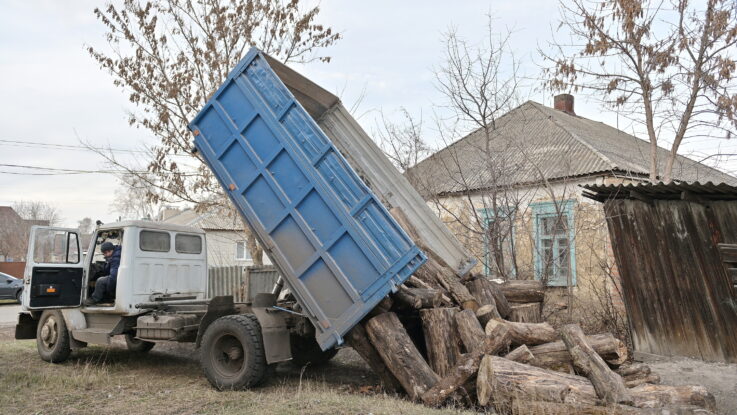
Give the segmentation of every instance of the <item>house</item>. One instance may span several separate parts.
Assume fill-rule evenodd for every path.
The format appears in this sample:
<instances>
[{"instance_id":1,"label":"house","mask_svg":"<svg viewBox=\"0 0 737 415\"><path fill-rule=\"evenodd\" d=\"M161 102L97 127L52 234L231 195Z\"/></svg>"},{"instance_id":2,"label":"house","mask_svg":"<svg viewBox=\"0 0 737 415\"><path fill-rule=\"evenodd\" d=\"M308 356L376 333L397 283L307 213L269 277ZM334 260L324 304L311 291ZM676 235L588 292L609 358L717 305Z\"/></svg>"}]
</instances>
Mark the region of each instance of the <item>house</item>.
<instances>
[{"instance_id":1,"label":"house","mask_svg":"<svg viewBox=\"0 0 737 415\"><path fill-rule=\"evenodd\" d=\"M19 278L23 277L23 272L27 252L30 228L34 225L49 226L49 220L29 220L23 219L11 206L0 206L0 272L4 272Z\"/></svg>"},{"instance_id":2,"label":"house","mask_svg":"<svg viewBox=\"0 0 737 415\"><path fill-rule=\"evenodd\" d=\"M611 251L604 212L601 206L582 196L582 185L602 185L634 183L648 181L650 143L602 123L575 115L573 95L564 94L554 97L554 109L529 100L495 120L494 124L477 130L428 157L405 172L407 177L459 239L480 260L474 271L495 278L539 279L546 282L552 295L547 295L558 308L572 308L607 313L614 307L622 308L618 285L619 280ZM736 178L680 155L676 160L673 171L674 180L737 184ZM658 148L659 166L663 166L669 150Z\"/></svg>"},{"instance_id":3,"label":"house","mask_svg":"<svg viewBox=\"0 0 737 415\"><path fill-rule=\"evenodd\" d=\"M195 227L205 231L207 240L208 265L212 267L239 265L248 266L255 264L246 244L248 237L244 229L244 225L240 218L232 214L213 211L200 214L191 209L180 210L168 208L161 211L160 218L163 222ZM268 264L268 258L264 255L264 262Z\"/></svg>"}]
</instances>

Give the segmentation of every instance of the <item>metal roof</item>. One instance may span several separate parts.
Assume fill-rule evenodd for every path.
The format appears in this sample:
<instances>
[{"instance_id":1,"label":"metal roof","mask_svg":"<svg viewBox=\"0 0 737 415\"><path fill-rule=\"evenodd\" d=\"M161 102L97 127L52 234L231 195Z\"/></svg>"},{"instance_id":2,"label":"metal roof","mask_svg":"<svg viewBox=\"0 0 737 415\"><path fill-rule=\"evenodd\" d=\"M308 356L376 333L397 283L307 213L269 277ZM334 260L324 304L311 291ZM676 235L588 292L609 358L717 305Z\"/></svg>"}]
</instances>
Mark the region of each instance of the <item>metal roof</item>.
<instances>
[{"instance_id":1,"label":"metal roof","mask_svg":"<svg viewBox=\"0 0 737 415\"><path fill-rule=\"evenodd\" d=\"M648 183L609 185L587 185L581 186L585 189L583 196L602 202L613 199L664 200L689 200L693 201L702 200L737 200L737 187L723 183L715 184L711 182L702 183L696 182L675 182L667 183L661 182L657 183Z\"/></svg>"},{"instance_id":2,"label":"metal roof","mask_svg":"<svg viewBox=\"0 0 737 415\"><path fill-rule=\"evenodd\" d=\"M198 233L199 234L204 233L202 230L192 227L160 222L145 220L127 220L118 222L107 223L98 227L99 230L116 229L126 227L135 227L160 230L180 232Z\"/></svg>"},{"instance_id":3,"label":"metal roof","mask_svg":"<svg viewBox=\"0 0 737 415\"><path fill-rule=\"evenodd\" d=\"M191 209L187 209L163 221L165 223L184 225L207 230L221 230L244 231L244 226L240 218L236 217L234 212L223 212L217 211L207 212L200 214Z\"/></svg>"},{"instance_id":4,"label":"metal roof","mask_svg":"<svg viewBox=\"0 0 737 415\"><path fill-rule=\"evenodd\" d=\"M496 128L489 133L488 141L484 129L479 129L430 156L407 171L406 175L415 186L425 194L448 194L497 187L512 186L601 173L622 175L637 178L647 177L649 169L649 149L650 143L602 123L550 108L532 101L528 101L496 120ZM673 169L674 178L681 181L721 182L737 184L737 179L710 167L682 156L678 156ZM669 153L667 149L659 148L659 160L664 161Z\"/></svg>"}]
</instances>

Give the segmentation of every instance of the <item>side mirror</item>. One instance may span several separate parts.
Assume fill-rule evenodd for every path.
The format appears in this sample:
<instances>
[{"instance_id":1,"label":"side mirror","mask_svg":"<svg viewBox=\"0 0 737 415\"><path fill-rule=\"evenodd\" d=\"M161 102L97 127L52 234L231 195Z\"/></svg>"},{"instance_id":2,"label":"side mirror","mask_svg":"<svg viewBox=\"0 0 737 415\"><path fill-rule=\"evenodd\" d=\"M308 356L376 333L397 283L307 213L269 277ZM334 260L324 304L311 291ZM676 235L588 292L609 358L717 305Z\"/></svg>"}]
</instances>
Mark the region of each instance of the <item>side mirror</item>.
<instances>
[{"instance_id":1,"label":"side mirror","mask_svg":"<svg viewBox=\"0 0 737 415\"><path fill-rule=\"evenodd\" d=\"M6 280L7 285L8 284L11 284L12 282L12 280Z\"/></svg>"}]
</instances>

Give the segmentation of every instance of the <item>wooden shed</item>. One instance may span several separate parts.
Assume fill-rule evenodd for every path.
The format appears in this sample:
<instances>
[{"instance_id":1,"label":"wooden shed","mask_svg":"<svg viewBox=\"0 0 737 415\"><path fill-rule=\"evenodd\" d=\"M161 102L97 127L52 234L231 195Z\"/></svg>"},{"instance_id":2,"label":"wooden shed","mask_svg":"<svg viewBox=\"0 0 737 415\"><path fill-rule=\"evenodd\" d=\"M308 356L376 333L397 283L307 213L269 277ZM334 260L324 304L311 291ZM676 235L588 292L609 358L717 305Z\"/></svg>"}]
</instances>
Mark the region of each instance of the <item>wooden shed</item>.
<instances>
[{"instance_id":1,"label":"wooden shed","mask_svg":"<svg viewBox=\"0 0 737 415\"><path fill-rule=\"evenodd\" d=\"M612 246L622 283L622 291L632 333L635 350L655 354L693 357L708 361L737 362L737 187L724 184L700 183L688 183L621 185L585 185L584 196L603 202Z\"/></svg>"}]
</instances>

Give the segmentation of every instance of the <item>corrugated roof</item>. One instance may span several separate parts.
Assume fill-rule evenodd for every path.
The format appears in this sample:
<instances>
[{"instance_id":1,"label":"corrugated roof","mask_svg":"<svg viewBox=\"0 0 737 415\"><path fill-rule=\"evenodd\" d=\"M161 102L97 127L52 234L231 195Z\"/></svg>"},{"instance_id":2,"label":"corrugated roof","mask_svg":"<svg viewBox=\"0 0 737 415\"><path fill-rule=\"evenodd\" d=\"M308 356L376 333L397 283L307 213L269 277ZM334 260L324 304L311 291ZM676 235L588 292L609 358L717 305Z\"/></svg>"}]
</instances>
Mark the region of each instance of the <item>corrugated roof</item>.
<instances>
[{"instance_id":1,"label":"corrugated roof","mask_svg":"<svg viewBox=\"0 0 737 415\"><path fill-rule=\"evenodd\" d=\"M200 214L191 209L186 209L180 213L169 218L164 221L166 223L195 227L206 230L223 230L244 231L244 226L240 219L229 212L208 212Z\"/></svg>"},{"instance_id":2,"label":"corrugated roof","mask_svg":"<svg viewBox=\"0 0 737 415\"><path fill-rule=\"evenodd\" d=\"M661 183L648 183L609 185L587 185L581 186L585 189L583 196L602 202L612 199L631 199L648 200L652 199L665 200L676 200L680 199L691 200L737 200L737 187L723 183L715 184L711 182L702 183L698 182L677 182Z\"/></svg>"},{"instance_id":3,"label":"corrugated roof","mask_svg":"<svg viewBox=\"0 0 737 415\"><path fill-rule=\"evenodd\" d=\"M427 194L446 194L486 188L512 186L536 182L608 172L638 177L647 177L649 168L649 143L605 124L553 109L532 101L528 101L498 119L487 140L484 129L479 129L434 154L407 171L407 176L418 189ZM678 155L673 170L674 179L685 181L707 181L737 184L737 179L710 167ZM659 160L664 161L668 154L668 150L659 148ZM659 162L661 170L665 162Z\"/></svg>"}]
</instances>

